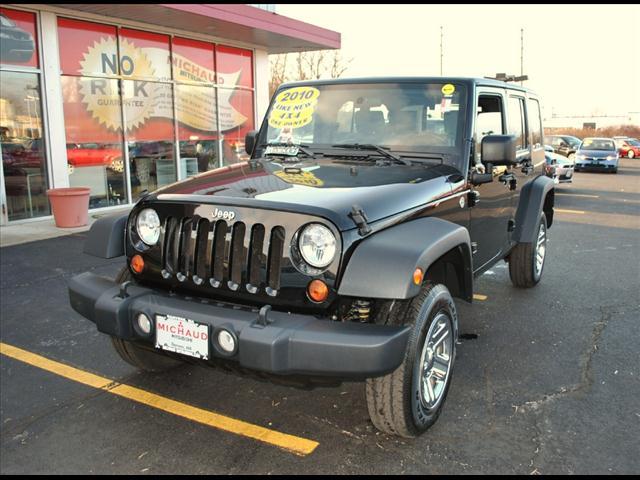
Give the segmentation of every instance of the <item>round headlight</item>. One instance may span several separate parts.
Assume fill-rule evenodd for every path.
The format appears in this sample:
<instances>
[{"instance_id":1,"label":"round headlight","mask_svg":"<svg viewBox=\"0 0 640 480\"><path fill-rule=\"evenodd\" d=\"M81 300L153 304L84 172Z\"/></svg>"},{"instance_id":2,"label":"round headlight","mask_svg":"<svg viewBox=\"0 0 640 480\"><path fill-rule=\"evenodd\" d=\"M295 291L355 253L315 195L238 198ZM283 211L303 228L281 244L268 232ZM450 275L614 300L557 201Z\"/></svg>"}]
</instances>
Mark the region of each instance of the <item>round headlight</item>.
<instances>
[{"instance_id":1,"label":"round headlight","mask_svg":"<svg viewBox=\"0 0 640 480\"><path fill-rule=\"evenodd\" d=\"M336 239L333 233L326 227L320 224L310 224L302 230L299 236L298 245L300 253L305 261L313 267L320 268L326 267L333 261L336 251Z\"/></svg>"},{"instance_id":2,"label":"round headlight","mask_svg":"<svg viewBox=\"0 0 640 480\"><path fill-rule=\"evenodd\" d=\"M151 246L155 245L158 241L160 234L160 220L155 210L148 208L143 210L138 214L136 224L137 232L143 242L148 245Z\"/></svg>"}]
</instances>

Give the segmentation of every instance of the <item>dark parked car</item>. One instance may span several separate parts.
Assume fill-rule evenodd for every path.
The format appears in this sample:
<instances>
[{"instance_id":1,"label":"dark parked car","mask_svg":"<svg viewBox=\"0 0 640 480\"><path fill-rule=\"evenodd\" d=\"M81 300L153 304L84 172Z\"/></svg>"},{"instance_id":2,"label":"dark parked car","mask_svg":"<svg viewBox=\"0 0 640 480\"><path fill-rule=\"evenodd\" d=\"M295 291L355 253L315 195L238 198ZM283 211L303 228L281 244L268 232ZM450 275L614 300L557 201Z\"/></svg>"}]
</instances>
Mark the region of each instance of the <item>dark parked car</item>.
<instances>
[{"instance_id":1,"label":"dark parked car","mask_svg":"<svg viewBox=\"0 0 640 480\"><path fill-rule=\"evenodd\" d=\"M32 58L35 48L34 40L31 34L17 26L13 21L0 12L0 63L27 62Z\"/></svg>"},{"instance_id":2,"label":"dark parked car","mask_svg":"<svg viewBox=\"0 0 640 480\"><path fill-rule=\"evenodd\" d=\"M575 171L593 170L617 173L619 158L619 154L613 139L609 138L600 138L590 137L584 139L576 153L576 158Z\"/></svg>"},{"instance_id":3,"label":"dark parked car","mask_svg":"<svg viewBox=\"0 0 640 480\"><path fill-rule=\"evenodd\" d=\"M108 258L126 255L126 263L115 281L87 272L69 280L70 305L112 338L115 350L124 360L141 369L159 371L189 360L299 385L325 385L347 380L365 381L367 404L373 424L382 431L408 437L419 435L436 422L451 384L459 329L454 297L471 303L474 279L503 259L508 261L511 280L516 287L534 287L541 279L546 258L547 230L552 224L554 212L553 181L545 175L540 108L536 94L518 86L493 80L437 77L321 80L280 85L259 131L249 133L244 140L250 160L211 171L165 187L141 198L127 216L100 218L90 230L85 252ZM502 130L507 118L522 118L515 136Z\"/></svg>"},{"instance_id":4,"label":"dark parked car","mask_svg":"<svg viewBox=\"0 0 640 480\"><path fill-rule=\"evenodd\" d=\"M564 156L572 160L574 160L575 153L581 142L581 140L575 136L565 135L549 135L545 137L545 144L550 145L553 147L554 152Z\"/></svg>"}]
</instances>

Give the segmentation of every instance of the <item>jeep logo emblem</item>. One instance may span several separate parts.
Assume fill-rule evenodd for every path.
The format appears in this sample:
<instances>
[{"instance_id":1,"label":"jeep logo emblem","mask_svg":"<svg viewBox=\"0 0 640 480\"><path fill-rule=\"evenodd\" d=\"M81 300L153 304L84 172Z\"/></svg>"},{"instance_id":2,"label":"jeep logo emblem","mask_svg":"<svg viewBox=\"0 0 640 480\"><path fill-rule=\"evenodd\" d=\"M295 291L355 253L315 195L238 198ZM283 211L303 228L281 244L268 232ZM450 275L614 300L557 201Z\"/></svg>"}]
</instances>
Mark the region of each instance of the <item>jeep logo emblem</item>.
<instances>
[{"instance_id":1,"label":"jeep logo emblem","mask_svg":"<svg viewBox=\"0 0 640 480\"><path fill-rule=\"evenodd\" d=\"M215 219L219 219L228 220L230 221L234 219L236 215L235 212L231 211L221 210L217 208L215 208L211 215Z\"/></svg>"}]
</instances>

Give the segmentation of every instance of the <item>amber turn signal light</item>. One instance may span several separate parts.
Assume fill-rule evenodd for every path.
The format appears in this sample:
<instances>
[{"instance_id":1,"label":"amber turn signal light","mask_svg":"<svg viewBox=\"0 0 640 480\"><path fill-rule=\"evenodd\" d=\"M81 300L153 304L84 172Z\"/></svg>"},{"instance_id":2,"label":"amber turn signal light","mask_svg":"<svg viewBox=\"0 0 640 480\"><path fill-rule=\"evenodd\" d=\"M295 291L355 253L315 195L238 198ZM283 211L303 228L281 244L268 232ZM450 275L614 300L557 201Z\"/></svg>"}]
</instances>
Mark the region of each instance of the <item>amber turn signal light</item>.
<instances>
[{"instance_id":1,"label":"amber turn signal light","mask_svg":"<svg viewBox=\"0 0 640 480\"><path fill-rule=\"evenodd\" d=\"M422 269L418 268L417 267L413 273L413 281L415 285L420 285L422 282L424 275Z\"/></svg>"},{"instance_id":2,"label":"amber turn signal light","mask_svg":"<svg viewBox=\"0 0 640 480\"><path fill-rule=\"evenodd\" d=\"M313 301L318 303L322 302L326 300L329 294L329 290L327 285L321 280L316 279L311 281L308 285L307 290L308 297Z\"/></svg>"},{"instance_id":3,"label":"amber turn signal light","mask_svg":"<svg viewBox=\"0 0 640 480\"><path fill-rule=\"evenodd\" d=\"M138 274L142 272L144 268L144 261L141 255L135 254L131 259L130 264L133 271Z\"/></svg>"}]
</instances>

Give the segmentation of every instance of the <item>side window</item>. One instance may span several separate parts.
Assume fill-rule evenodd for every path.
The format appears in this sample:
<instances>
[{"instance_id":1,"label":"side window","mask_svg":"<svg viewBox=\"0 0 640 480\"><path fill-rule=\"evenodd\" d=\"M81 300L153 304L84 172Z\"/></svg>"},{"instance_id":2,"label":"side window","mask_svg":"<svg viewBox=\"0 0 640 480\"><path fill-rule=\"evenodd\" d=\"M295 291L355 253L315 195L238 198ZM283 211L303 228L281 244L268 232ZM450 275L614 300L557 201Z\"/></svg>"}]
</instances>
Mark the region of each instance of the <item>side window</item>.
<instances>
[{"instance_id":1,"label":"side window","mask_svg":"<svg viewBox=\"0 0 640 480\"><path fill-rule=\"evenodd\" d=\"M515 97L511 96L509 99L509 118L508 133L517 136L516 149L521 150L527 148L527 142L525 132L524 99L520 97Z\"/></svg>"},{"instance_id":2,"label":"side window","mask_svg":"<svg viewBox=\"0 0 640 480\"><path fill-rule=\"evenodd\" d=\"M476 161L479 162L481 155L481 142L485 135L500 135L504 133L504 110L502 97L498 95L480 95L478 99L476 126L476 140L477 144L476 153Z\"/></svg>"},{"instance_id":3,"label":"side window","mask_svg":"<svg viewBox=\"0 0 640 480\"><path fill-rule=\"evenodd\" d=\"M534 148L542 147L541 146L543 134L539 102L537 100L529 98L528 101L528 121L532 137L532 141Z\"/></svg>"}]
</instances>

